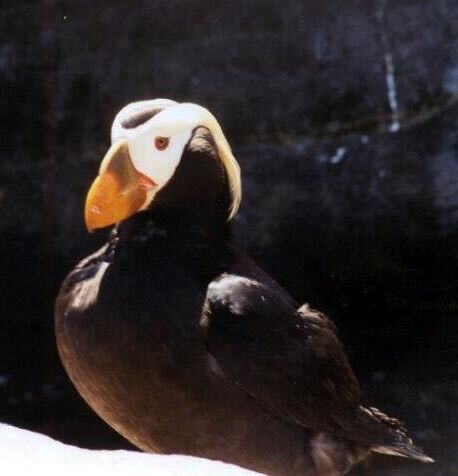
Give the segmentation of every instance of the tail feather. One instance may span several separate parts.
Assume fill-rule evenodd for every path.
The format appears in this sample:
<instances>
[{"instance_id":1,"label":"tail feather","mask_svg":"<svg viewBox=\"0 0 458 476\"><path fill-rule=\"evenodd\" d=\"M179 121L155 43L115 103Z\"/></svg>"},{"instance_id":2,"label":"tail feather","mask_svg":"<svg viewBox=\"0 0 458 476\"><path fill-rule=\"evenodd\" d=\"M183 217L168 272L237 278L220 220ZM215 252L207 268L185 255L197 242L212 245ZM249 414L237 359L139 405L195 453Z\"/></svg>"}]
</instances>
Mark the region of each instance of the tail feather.
<instances>
[{"instance_id":1,"label":"tail feather","mask_svg":"<svg viewBox=\"0 0 458 476\"><path fill-rule=\"evenodd\" d=\"M407 458L413 459L425 463L434 463L434 459L428 456L419 448L412 444L402 445L404 444L397 444L394 448L394 446L387 447L389 446L372 447L372 451L378 453L397 456Z\"/></svg>"},{"instance_id":2,"label":"tail feather","mask_svg":"<svg viewBox=\"0 0 458 476\"><path fill-rule=\"evenodd\" d=\"M389 429L389 441L378 446L376 445L372 446L372 451L379 453L394 455L408 458L420 461L426 463L432 463L435 461L425 454L421 449L414 445L413 440L407 435L407 430L402 422L394 418L388 416L376 408L366 408L360 407L366 412L370 414L376 419L386 425Z\"/></svg>"}]
</instances>

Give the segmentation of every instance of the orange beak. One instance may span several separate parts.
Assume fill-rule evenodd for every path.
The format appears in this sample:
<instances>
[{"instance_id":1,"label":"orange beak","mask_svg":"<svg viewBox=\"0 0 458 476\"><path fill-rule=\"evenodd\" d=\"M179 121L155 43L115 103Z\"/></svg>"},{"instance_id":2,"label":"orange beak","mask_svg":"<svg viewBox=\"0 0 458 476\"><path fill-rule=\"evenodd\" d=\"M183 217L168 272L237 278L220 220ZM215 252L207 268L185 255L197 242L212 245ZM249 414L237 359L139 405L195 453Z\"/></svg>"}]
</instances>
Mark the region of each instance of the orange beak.
<instances>
[{"instance_id":1,"label":"orange beak","mask_svg":"<svg viewBox=\"0 0 458 476\"><path fill-rule=\"evenodd\" d=\"M85 210L85 218L86 226L89 232L117 223L129 217L138 211L144 204L147 198L147 191L156 187L154 181L139 172L134 168L130 156L127 142L123 140L112 145L101 163L99 174L92 184L86 197Z\"/></svg>"}]
</instances>

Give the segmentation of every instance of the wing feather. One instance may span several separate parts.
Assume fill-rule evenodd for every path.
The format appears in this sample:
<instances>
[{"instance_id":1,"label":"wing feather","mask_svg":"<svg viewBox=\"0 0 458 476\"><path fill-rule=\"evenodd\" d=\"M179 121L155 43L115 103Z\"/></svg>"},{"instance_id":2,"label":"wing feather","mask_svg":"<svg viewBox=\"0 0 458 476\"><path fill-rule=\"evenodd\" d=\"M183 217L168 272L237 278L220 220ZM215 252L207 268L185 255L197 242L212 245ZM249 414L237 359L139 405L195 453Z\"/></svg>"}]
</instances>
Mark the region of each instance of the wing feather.
<instances>
[{"instance_id":1,"label":"wing feather","mask_svg":"<svg viewBox=\"0 0 458 476\"><path fill-rule=\"evenodd\" d=\"M328 318L305 305L297 310L284 290L256 280L235 275L225 274L212 282L208 288L205 322L208 350L218 361L227 375L277 415L313 430L339 433L340 425L332 415L350 414L359 405L361 392L358 383L349 364L342 346L334 331L334 326Z\"/></svg>"}]
</instances>

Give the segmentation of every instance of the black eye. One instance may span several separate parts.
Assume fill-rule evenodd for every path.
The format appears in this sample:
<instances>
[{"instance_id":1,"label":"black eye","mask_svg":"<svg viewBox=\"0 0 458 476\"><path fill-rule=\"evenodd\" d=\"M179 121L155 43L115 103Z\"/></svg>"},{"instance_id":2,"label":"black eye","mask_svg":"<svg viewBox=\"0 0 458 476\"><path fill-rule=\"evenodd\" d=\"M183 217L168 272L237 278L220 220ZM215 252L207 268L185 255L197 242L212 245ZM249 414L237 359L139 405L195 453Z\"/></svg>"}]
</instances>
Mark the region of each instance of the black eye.
<instances>
[{"instance_id":1,"label":"black eye","mask_svg":"<svg viewBox=\"0 0 458 476\"><path fill-rule=\"evenodd\" d=\"M166 149L168 147L169 143L169 138L167 137L156 137L155 140L155 146L157 150L162 151Z\"/></svg>"}]
</instances>

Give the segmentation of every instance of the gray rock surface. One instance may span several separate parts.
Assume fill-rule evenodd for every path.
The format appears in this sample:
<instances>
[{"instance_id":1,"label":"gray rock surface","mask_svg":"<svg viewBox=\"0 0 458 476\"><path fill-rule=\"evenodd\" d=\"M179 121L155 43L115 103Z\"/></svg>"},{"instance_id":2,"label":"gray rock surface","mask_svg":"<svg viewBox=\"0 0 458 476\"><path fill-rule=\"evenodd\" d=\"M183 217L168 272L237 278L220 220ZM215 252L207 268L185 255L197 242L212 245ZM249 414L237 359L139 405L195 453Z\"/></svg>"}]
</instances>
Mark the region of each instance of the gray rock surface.
<instances>
[{"instance_id":1,"label":"gray rock surface","mask_svg":"<svg viewBox=\"0 0 458 476\"><path fill-rule=\"evenodd\" d=\"M454 236L458 221L457 153L458 41L458 4L455 0L290 1L263 0L210 3L205 0L139 1L134 5L104 0L75 2L46 0L25 3L7 2L0 12L0 121L3 145L0 151L0 254L5 257L0 287L10 298L0 303L0 319L48 320L52 298L65 271L101 241L84 233L81 216L84 193L108 144L109 129L114 113L125 103L144 97L169 97L205 104L218 116L243 167L245 200L236 228L238 238L298 297L334 311L344 324L376 311L375 328L383 321L377 316L399 316L412 306L438 312L449 311L452 303L436 296L445 292L452 300L451 276L444 285L441 277L453 273L448 266L456 260ZM437 274L428 264L439 258ZM426 253L426 262L412 258ZM429 282L438 275L440 285Z\"/></svg>"}]
</instances>

